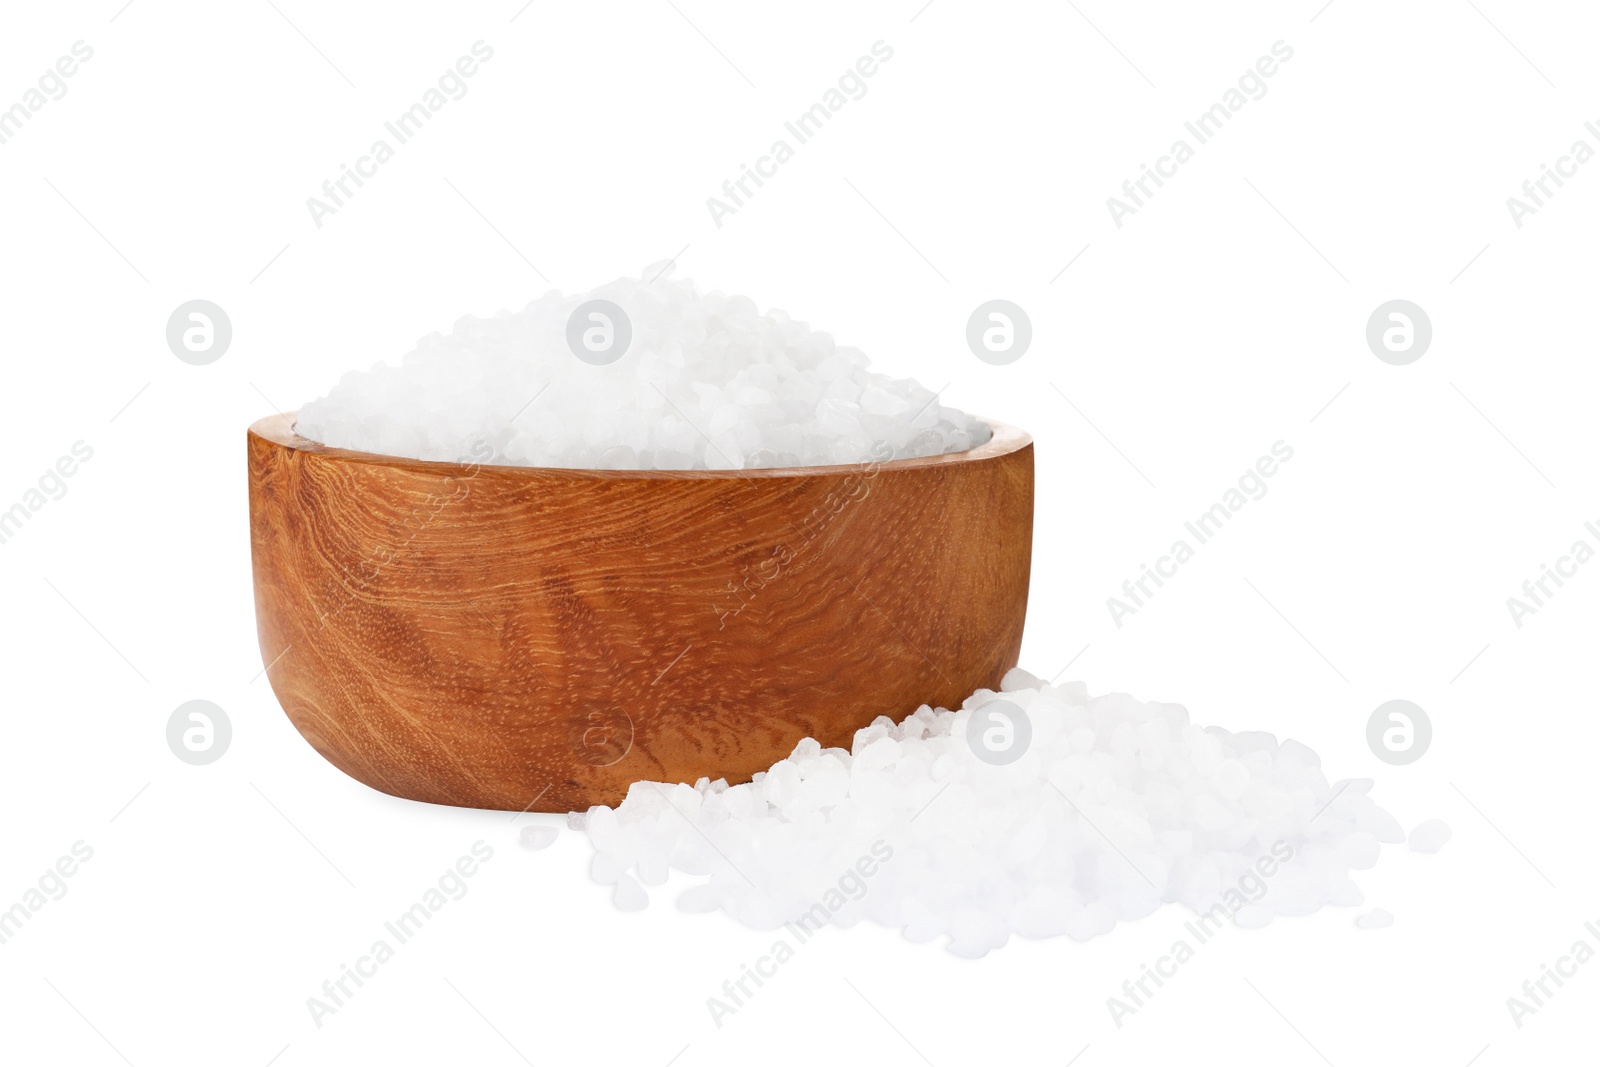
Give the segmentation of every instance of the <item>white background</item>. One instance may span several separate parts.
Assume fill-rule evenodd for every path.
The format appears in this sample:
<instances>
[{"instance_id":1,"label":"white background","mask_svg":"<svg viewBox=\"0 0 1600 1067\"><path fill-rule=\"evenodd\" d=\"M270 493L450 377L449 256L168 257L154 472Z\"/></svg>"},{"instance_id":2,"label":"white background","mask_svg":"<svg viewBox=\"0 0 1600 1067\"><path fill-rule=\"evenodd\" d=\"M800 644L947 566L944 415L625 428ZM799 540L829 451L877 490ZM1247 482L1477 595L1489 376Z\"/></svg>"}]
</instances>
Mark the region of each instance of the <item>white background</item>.
<instances>
[{"instance_id":1,"label":"white background","mask_svg":"<svg viewBox=\"0 0 1600 1067\"><path fill-rule=\"evenodd\" d=\"M0 907L10 906L79 839L94 855L0 952L5 1060L110 1064L918 1062L1133 1063L1177 1056L1290 1064L1573 1062L1589 1056L1600 965L1586 967L1518 1030L1504 1002L1600 919L1593 847L1597 562L1516 628L1505 602L1600 519L1595 480L1594 260L1600 162L1590 163L1519 229L1505 202L1600 119L1594 12L1584 5L1352 0L1227 4L725 3L714 0L348 5L107 1L7 9L0 39L0 107L15 103L79 39L95 56L0 151L5 423L0 509L11 506L79 439L94 455L0 552L6 681ZM874 927L824 931L720 1029L704 1003L773 941L717 915L681 915L663 892L644 914L621 914L587 877L588 843L577 833L530 854L509 814L426 807L374 793L325 764L294 732L259 673L246 528L244 427L470 314L519 307L546 289L582 290L679 253L679 274L789 310L966 408L1023 426L1037 438L1038 519L1025 667L1188 706L1196 721L1294 736L1321 752L1329 777L1376 776L1375 796L1407 825L1442 816L1456 837L1436 858L1392 850L1357 880L1396 925L1359 932L1348 908L1219 937L1119 1030L1105 1002L1180 935L1188 913L1170 908L1090 943L1017 941L975 963ZM495 856L432 924L319 1029L305 1003L480 838ZM1104 603L1280 439L1295 457L1144 609L1117 628ZM495 57L347 206L316 228L304 204L481 38ZM1256 99L1119 230L1104 203L1281 39L1295 51ZM704 204L881 39L895 57L721 229ZM190 698L215 700L233 719L233 747L211 767L183 765L165 747L166 718ZM1367 715L1396 696L1428 709L1436 741L1415 765L1388 768L1365 747ZM1012 366L981 364L962 339L970 310L1000 296L1031 313L1034 347ZM163 340L167 315L192 298L215 300L232 316L233 347L209 367L181 364ZM1394 297L1417 301L1433 320L1433 346L1409 367L1380 363L1363 340L1371 310Z\"/></svg>"}]
</instances>

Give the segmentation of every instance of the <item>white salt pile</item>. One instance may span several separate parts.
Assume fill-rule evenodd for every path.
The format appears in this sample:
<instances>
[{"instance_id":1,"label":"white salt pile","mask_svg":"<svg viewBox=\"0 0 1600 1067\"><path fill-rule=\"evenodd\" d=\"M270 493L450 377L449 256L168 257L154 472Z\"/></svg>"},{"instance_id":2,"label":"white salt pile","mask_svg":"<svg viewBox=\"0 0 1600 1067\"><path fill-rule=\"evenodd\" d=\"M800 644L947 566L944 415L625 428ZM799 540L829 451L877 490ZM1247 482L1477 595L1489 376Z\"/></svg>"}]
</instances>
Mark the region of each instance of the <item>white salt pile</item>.
<instances>
[{"instance_id":1,"label":"white salt pile","mask_svg":"<svg viewBox=\"0 0 1600 1067\"><path fill-rule=\"evenodd\" d=\"M640 469L718 469L862 463L963 451L989 440L988 424L937 402L937 394L914 381L871 372L865 355L775 309L761 314L750 297L699 293L692 282L672 280L659 265L646 269L643 280L621 279L585 294L547 293L518 313L460 320L447 337L432 333L397 364L346 374L328 395L304 405L295 424L301 436L334 446L418 459L575 468ZM598 299L621 309L622 316L589 305Z\"/></svg>"},{"instance_id":2,"label":"white salt pile","mask_svg":"<svg viewBox=\"0 0 1600 1067\"><path fill-rule=\"evenodd\" d=\"M869 918L919 941L945 937L951 952L976 957L1005 944L1011 935L1087 939L1172 902L1187 905L1211 922L1260 927L1279 915L1306 915L1326 905L1355 906L1363 899L1349 872L1374 866L1382 844L1406 840L1399 822L1369 799L1370 780L1327 781L1315 752L1296 741L1191 724L1183 707L1111 695L1091 698L1081 684L1053 687L1019 669L1004 678L1003 695L981 689L954 712L923 707L899 724L883 716L855 735L852 750L824 749L811 739L748 785L635 783L619 808L596 807L570 821L585 828L596 850L591 875L613 889L617 906L636 910L675 868L697 879L677 900L685 911L720 910L760 930L791 924L803 933ZM989 733L1016 748L996 757Z\"/></svg>"}]
</instances>

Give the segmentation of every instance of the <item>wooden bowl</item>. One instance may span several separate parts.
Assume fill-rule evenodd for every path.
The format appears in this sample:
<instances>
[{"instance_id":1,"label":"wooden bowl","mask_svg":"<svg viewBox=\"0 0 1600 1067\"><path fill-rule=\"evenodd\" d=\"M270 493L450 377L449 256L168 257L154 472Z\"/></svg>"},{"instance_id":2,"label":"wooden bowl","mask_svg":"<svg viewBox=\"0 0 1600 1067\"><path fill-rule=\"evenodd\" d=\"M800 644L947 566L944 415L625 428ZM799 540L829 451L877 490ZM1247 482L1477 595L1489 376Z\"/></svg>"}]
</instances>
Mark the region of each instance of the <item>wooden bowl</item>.
<instances>
[{"instance_id":1,"label":"wooden bowl","mask_svg":"<svg viewBox=\"0 0 1600 1067\"><path fill-rule=\"evenodd\" d=\"M991 441L964 453L863 465L736 471L606 471L427 462L326 447L296 435L287 413L257 421L248 432L251 537L258 633L270 683L292 723L317 751L345 773L383 792L420 801L506 810L566 811L619 802L634 780L751 779L809 736L843 748L879 714L901 718L924 703L954 707L977 687L994 687L1019 656L1029 583L1033 504L1033 447L1027 433L995 423Z\"/></svg>"}]
</instances>

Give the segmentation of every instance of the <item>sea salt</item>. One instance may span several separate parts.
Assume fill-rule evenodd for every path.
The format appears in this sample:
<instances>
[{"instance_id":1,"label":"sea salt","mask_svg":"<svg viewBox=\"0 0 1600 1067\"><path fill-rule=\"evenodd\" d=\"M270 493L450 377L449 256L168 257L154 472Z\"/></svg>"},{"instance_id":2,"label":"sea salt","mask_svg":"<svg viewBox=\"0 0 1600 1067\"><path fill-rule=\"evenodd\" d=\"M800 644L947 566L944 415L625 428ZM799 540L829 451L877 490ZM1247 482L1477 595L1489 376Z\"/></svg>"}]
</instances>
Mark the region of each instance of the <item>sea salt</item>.
<instances>
[{"instance_id":1,"label":"sea salt","mask_svg":"<svg viewBox=\"0 0 1600 1067\"><path fill-rule=\"evenodd\" d=\"M865 354L775 309L762 313L749 297L700 292L692 282L672 279L660 264L637 279L620 279L590 292L565 296L553 290L519 311L490 318L462 318L448 335L431 334L399 362L345 375L327 395L302 406L295 427L302 436L332 446L423 460L572 468L643 469L714 469L855 464L964 451L989 440L987 423L939 403L937 394L914 381L872 372ZM599 365L580 357L568 334L569 320L591 321L579 307L599 299L623 309L630 338L616 361Z\"/></svg>"},{"instance_id":2,"label":"sea salt","mask_svg":"<svg viewBox=\"0 0 1600 1067\"><path fill-rule=\"evenodd\" d=\"M1408 848L1414 852L1429 854L1436 853L1450 840L1453 835L1449 827L1441 820L1433 819L1420 824L1412 830L1408 840Z\"/></svg>"},{"instance_id":3,"label":"sea salt","mask_svg":"<svg viewBox=\"0 0 1600 1067\"><path fill-rule=\"evenodd\" d=\"M1260 927L1279 917L1361 904L1362 894L1349 875L1377 863L1382 844L1405 840L1398 822L1369 798L1371 780L1328 782L1315 752L1294 740L1192 724L1184 707L1112 694L1092 698L1080 683L1054 687L1021 670L1009 672L999 693L981 689L954 711L923 706L899 723L883 716L855 734L850 750L823 747L811 738L751 782L635 783L617 808L592 807L583 822L595 851L591 872L625 909L641 907L671 869L691 877L677 900L683 911L722 911L751 927L813 932L822 925L848 926L863 919L899 929L914 942L941 939L953 953L980 957L1016 936L1086 940L1173 903L1239 927ZM992 723L1026 719L1028 743L997 761L975 742ZM1375 910L1358 920L1364 928L1393 920Z\"/></svg>"},{"instance_id":4,"label":"sea salt","mask_svg":"<svg viewBox=\"0 0 1600 1067\"><path fill-rule=\"evenodd\" d=\"M519 839L522 846L527 849L537 851L548 847L557 839L559 832L556 827L545 825L529 825L522 828Z\"/></svg>"}]
</instances>

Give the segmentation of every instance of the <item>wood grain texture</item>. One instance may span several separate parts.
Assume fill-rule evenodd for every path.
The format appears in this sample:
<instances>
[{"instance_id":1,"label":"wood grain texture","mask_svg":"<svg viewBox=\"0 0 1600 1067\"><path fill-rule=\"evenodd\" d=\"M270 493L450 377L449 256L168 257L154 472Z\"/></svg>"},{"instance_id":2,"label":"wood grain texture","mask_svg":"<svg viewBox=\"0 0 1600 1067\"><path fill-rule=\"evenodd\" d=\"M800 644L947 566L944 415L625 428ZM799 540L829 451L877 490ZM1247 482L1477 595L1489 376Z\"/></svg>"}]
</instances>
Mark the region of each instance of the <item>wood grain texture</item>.
<instances>
[{"instance_id":1,"label":"wood grain texture","mask_svg":"<svg viewBox=\"0 0 1600 1067\"><path fill-rule=\"evenodd\" d=\"M428 802L508 810L566 811L619 802L633 780L747 779L783 757L806 735L839 747L881 713L900 718L924 703L953 707L977 687L994 686L1019 657L1032 546L1033 450L1029 435L997 423L992 441L966 453L869 465L732 472L567 470L414 461L323 447L293 433L291 413L262 419L247 434L254 585L261 650L272 687L292 723L317 751L347 774L385 793Z\"/></svg>"}]
</instances>

